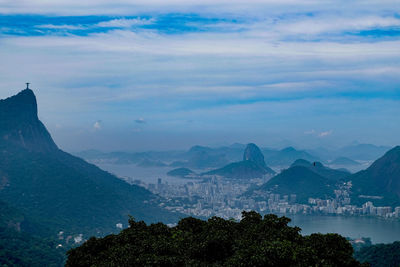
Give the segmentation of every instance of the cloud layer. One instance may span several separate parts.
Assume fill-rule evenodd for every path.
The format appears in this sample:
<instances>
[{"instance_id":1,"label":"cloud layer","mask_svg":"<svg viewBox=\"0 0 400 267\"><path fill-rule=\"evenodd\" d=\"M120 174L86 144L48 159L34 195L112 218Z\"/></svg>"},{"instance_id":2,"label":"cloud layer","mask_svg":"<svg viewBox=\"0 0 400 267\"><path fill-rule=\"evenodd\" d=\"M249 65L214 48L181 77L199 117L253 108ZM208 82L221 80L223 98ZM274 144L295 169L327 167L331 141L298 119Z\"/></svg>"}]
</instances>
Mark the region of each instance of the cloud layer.
<instances>
[{"instance_id":1,"label":"cloud layer","mask_svg":"<svg viewBox=\"0 0 400 267\"><path fill-rule=\"evenodd\" d=\"M201 6L195 1L147 1L118 1L112 4L108 1L0 1L0 73L2 98L14 93L28 80L39 97L40 115L63 146L72 149L82 146L102 146L107 136L124 135L133 150L150 143L157 147L165 144L165 136L176 141L167 143L171 146L186 146L191 142L212 143L228 141L254 141L269 145L280 138L293 140L306 146L319 145L324 142L338 144L353 141L394 144L400 131L397 115L400 110L400 10L398 1L383 1L343 2L341 6L335 1L254 1L202 1ZM117 141L106 148L111 149L120 145ZM131 131L144 122L146 127Z\"/></svg>"}]
</instances>

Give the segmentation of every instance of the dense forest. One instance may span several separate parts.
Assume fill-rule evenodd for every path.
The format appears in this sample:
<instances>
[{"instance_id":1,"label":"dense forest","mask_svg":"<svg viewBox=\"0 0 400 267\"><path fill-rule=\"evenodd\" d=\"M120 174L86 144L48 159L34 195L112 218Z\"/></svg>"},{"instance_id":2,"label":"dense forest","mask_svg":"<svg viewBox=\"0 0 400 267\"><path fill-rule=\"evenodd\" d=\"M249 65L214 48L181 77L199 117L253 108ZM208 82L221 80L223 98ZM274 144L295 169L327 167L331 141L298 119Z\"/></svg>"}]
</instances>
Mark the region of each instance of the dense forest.
<instances>
[{"instance_id":1,"label":"dense forest","mask_svg":"<svg viewBox=\"0 0 400 267\"><path fill-rule=\"evenodd\" d=\"M103 238L91 238L80 247L69 250L66 266L364 266L353 258L353 248L347 240L338 234L314 234L302 237L300 228L287 226L291 219L270 214L263 217L259 214L253 211L251 212L243 212L243 219L239 222L213 217L205 221L191 217L181 219L175 227L169 227L162 223L147 225L142 221L129 220L129 227L117 235L110 235Z\"/></svg>"},{"instance_id":2,"label":"dense forest","mask_svg":"<svg viewBox=\"0 0 400 267\"><path fill-rule=\"evenodd\" d=\"M27 218L23 213L11 206L5 203L0 200L0 266L63 266L66 256L65 257L66 247L57 247L57 240L48 238L49 235L44 228Z\"/></svg>"},{"instance_id":3,"label":"dense forest","mask_svg":"<svg viewBox=\"0 0 400 267\"><path fill-rule=\"evenodd\" d=\"M19 232L8 228L0 227L0 266L27 266L31 267L52 266L63 266L65 258L65 252L64 248L56 248L57 243L54 240L46 239L26 233Z\"/></svg>"},{"instance_id":4,"label":"dense forest","mask_svg":"<svg viewBox=\"0 0 400 267\"><path fill-rule=\"evenodd\" d=\"M370 263L371 267L387 266L392 267L396 267L400 266L400 240L391 244L380 244L369 246L364 247L355 253L355 258L362 262L366 262Z\"/></svg>"}]
</instances>

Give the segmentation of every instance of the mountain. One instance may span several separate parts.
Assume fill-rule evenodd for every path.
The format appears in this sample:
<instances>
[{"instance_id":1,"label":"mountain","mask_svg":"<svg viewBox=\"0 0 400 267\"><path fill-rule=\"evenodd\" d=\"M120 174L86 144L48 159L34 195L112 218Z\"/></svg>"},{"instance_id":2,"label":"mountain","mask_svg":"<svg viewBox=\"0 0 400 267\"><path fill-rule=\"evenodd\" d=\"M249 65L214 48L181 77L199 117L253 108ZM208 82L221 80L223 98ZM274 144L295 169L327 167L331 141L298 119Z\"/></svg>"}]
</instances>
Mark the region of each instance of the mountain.
<instances>
[{"instance_id":1,"label":"mountain","mask_svg":"<svg viewBox=\"0 0 400 267\"><path fill-rule=\"evenodd\" d=\"M388 151L380 158L375 161L370 167L351 176L348 179L352 181L353 187L353 195L352 199L357 203L361 204L367 201L372 201L375 205L380 206L386 205L393 206L400 206L400 146L396 146L396 147ZM369 198L364 196L375 196L370 199Z\"/></svg>"},{"instance_id":2,"label":"mountain","mask_svg":"<svg viewBox=\"0 0 400 267\"><path fill-rule=\"evenodd\" d=\"M174 169L168 172L167 175L172 176L180 177L184 178L189 176L195 174L193 171L187 168L176 168L178 169Z\"/></svg>"},{"instance_id":3,"label":"mountain","mask_svg":"<svg viewBox=\"0 0 400 267\"><path fill-rule=\"evenodd\" d=\"M243 161L251 161L255 163L261 167L265 168L267 167L265 163L264 156L258 146L252 143L251 143L246 146L243 157Z\"/></svg>"},{"instance_id":4,"label":"mountain","mask_svg":"<svg viewBox=\"0 0 400 267\"><path fill-rule=\"evenodd\" d=\"M354 160L374 160L380 157L387 151L391 148L390 147L382 146L378 146L370 144L355 144L357 145L352 145L344 147L339 150L335 153L341 156L347 157Z\"/></svg>"},{"instance_id":5,"label":"mountain","mask_svg":"<svg viewBox=\"0 0 400 267\"><path fill-rule=\"evenodd\" d=\"M312 163L308 161L301 159L294 161L294 163L290 167L299 166L305 167L319 175L328 179L334 181L342 180L349 176L350 176L350 172L342 170L343 169L332 169L325 166L322 163L318 162L314 162Z\"/></svg>"},{"instance_id":6,"label":"mountain","mask_svg":"<svg viewBox=\"0 0 400 267\"><path fill-rule=\"evenodd\" d=\"M23 148L29 151L46 152L50 152L58 150L56 145L47 131L45 127L38 118L37 111L37 105L36 98L32 90L26 89L14 96L0 101L0 140Z\"/></svg>"},{"instance_id":7,"label":"mountain","mask_svg":"<svg viewBox=\"0 0 400 267\"><path fill-rule=\"evenodd\" d=\"M255 188L246 194L252 194L255 192L266 192L284 195L296 194L297 203L307 203L308 198L325 198L333 196L333 183L329 180L306 167L302 166L294 166L283 171L272 178L266 183L257 188Z\"/></svg>"},{"instance_id":8,"label":"mountain","mask_svg":"<svg viewBox=\"0 0 400 267\"><path fill-rule=\"evenodd\" d=\"M390 147L384 146L379 146L371 144L361 144L354 142L347 146L336 149L331 148L329 149L320 147L306 151L311 154L316 156L324 161L331 161L337 158L344 157L353 160L369 161L374 160L380 157L387 151L391 148Z\"/></svg>"},{"instance_id":9,"label":"mountain","mask_svg":"<svg viewBox=\"0 0 400 267\"><path fill-rule=\"evenodd\" d=\"M215 151L209 148L202 147L202 149L198 149L196 150L192 148L188 153L188 160L187 164L185 164L186 167L198 169L202 169L220 167L229 162L223 153L218 153L218 151Z\"/></svg>"},{"instance_id":10,"label":"mountain","mask_svg":"<svg viewBox=\"0 0 400 267\"><path fill-rule=\"evenodd\" d=\"M276 173L265 164L264 157L259 148L254 144L251 143L247 145L243 154L243 160L239 162L235 162L227 165L221 168L204 173L202 175L218 175L223 176L228 178L241 179L246 179L259 178L265 175L272 175Z\"/></svg>"},{"instance_id":11,"label":"mountain","mask_svg":"<svg viewBox=\"0 0 400 267\"><path fill-rule=\"evenodd\" d=\"M127 152L111 152L105 153L93 150L89 150L76 153L76 155L84 158L91 162L96 162L116 164L137 164L143 161L163 162L167 162L170 167L182 167L202 170L219 168L233 162L240 162L243 158L243 152L248 146L236 143L229 146L211 147L197 145L192 147L187 151L167 151ZM297 150L292 147L288 147L280 150L265 148L261 149L261 152L267 165L280 166L288 166L297 159L303 158L312 161L318 160L319 158L303 150Z\"/></svg>"},{"instance_id":12,"label":"mountain","mask_svg":"<svg viewBox=\"0 0 400 267\"><path fill-rule=\"evenodd\" d=\"M273 166L288 166L293 162L298 159L303 159L311 161L316 161L319 159L305 151L301 150L296 150L296 149L292 147L288 147L278 151L268 149L264 149L263 151L265 156L265 161L268 165Z\"/></svg>"},{"instance_id":13,"label":"mountain","mask_svg":"<svg viewBox=\"0 0 400 267\"><path fill-rule=\"evenodd\" d=\"M357 166L361 165L360 163L354 160L344 157L339 157L330 162L330 165L345 166Z\"/></svg>"},{"instance_id":14,"label":"mountain","mask_svg":"<svg viewBox=\"0 0 400 267\"><path fill-rule=\"evenodd\" d=\"M227 178L241 179L245 179L260 178L267 174L271 175L275 172L270 169L264 169L262 168L254 162L250 161L240 161L242 162L237 162L229 164L221 168L204 173L202 175L216 175L223 176Z\"/></svg>"},{"instance_id":15,"label":"mountain","mask_svg":"<svg viewBox=\"0 0 400 267\"><path fill-rule=\"evenodd\" d=\"M15 96L0 101L0 124L1 128L0 145L0 200L10 203L27 217L48 228L55 235L61 230L72 236L82 233L86 238L90 235L101 235L117 231L115 224L126 221L129 215L151 222L162 220L166 222L175 222L178 216L158 207L158 197L141 187L134 185L130 185L114 176L83 160L58 149L45 127L38 118L35 94L30 90L25 90Z\"/></svg>"}]
</instances>

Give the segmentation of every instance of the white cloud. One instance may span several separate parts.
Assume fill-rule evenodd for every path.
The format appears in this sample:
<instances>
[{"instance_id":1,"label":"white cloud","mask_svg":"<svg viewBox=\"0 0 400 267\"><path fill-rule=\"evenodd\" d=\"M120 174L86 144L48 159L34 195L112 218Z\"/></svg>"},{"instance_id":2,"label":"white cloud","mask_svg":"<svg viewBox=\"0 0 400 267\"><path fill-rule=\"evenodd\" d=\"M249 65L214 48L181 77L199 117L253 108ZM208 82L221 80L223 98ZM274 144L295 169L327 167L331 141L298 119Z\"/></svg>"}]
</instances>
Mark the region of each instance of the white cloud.
<instances>
[{"instance_id":1,"label":"white cloud","mask_svg":"<svg viewBox=\"0 0 400 267\"><path fill-rule=\"evenodd\" d=\"M35 26L36 28L53 29L58 29L63 30L61 29L68 30L80 30L85 29L87 28L83 26L71 25L62 25L46 24L42 24L44 25L39 25Z\"/></svg>"},{"instance_id":2,"label":"white cloud","mask_svg":"<svg viewBox=\"0 0 400 267\"><path fill-rule=\"evenodd\" d=\"M395 10L395 2L381 1L382 5L374 5L373 1L366 1L355 8L348 3L331 11L332 1L286 1L282 2L260 1L251 2L240 1L202 2L207 8L196 6L194 1L166 1L134 2L144 6L137 8L126 1L109 2L41 1L34 7L27 1L12 12L44 13L48 12L70 14L80 13L123 14L132 15L147 9L157 16L175 8L188 12L202 13L211 18L239 18L237 23L224 22L208 25L187 25L201 28L202 32L193 32L182 34L167 34L153 30L132 32L128 28L155 22L150 19L115 19L92 25L39 25L43 29L73 30L77 27L115 27L121 29L84 36L77 35L17 37L3 36L0 40L0 78L2 82L1 97L7 97L21 86L20 81L31 80L37 89L40 111L53 126L59 121L63 121L63 130L77 123L87 130L87 122L93 122L100 118L107 120L107 127L102 127L101 121L95 122L92 129L99 130L98 135L111 129L111 123L122 128L129 133L142 131L141 126L146 126L146 134L160 126L170 130L171 122L186 128L188 119L197 121L189 126L200 132L209 129L242 131L239 127L255 132L287 129L306 139L329 141L333 132L324 129L335 129L334 137L338 139L341 129L354 127L353 132L373 133L366 122L364 128L356 128L368 116L376 116L376 124L391 121L396 122L395 115L399 113L398 99L387 103L395 85L400 83L400 41L396 38L353 41L343 38L321 38L316 42L292 38L304 35L316 35L335 32L398 25L398 17L384 17L381 11L390 6ZM134 124L137 128L128 128L138 113L151 119L151 125ZM22 1L0 1L0 11L19 5ZM304 12L316 13L312 17L296 14ZM226 116L235 118L235 124L226 121ZM346 116L352 116L357 123L352 125ZM398 133L398 126L393 126L391 133ZM176 3L175 7L165 7L167 3ZM357 106L351 99L360 97ZM288 10L289 2L295 6ZM372 103L378 99L384 102Z\"/></svg>"},{"instance_id":3,"label":"white cloud","mask_svg":"<svg viewBox=\"0 0 400 267\"><path fill-rule=\"evenodd\" d=\"M308 6L319 3L314 0L280 0L279 2L275 0L252 0L251 2L244 0L220 0L216 1L210 0L204 0L200 2L197 0L138 0L134 1L124 0L118 0L114 1L106 0L88 0L84 1L74 0L57 0L59 1L42 0L18 1L10 0L0 0L0 13L13 13L66 14L123 14L139 12L157 12L200 11L206 9L220 11L223 6L227 12L239 11L250 7L254 9L264 6L279 6L283 5Z\"/></svg>"},{"instance_id":4,"label":"white cloud","mask_svg":"<svg viewBox=\"0 0 400 267\"><path fill-rule=\"evenodd\" d=\"M277 45L275 40L270 40L266 38L257 38L235 33L195 33L182 36L167 36L150 32L142 32L138 33L121 30L116 30L106 33L93 34L88 36L54 36L9 38L1 41L23 47L51 47L75 50L85 52L95 52L138 53L150 55L185 56L205 55L242 57L247 56L254 56L283 58L287 57L296 60L303 58L327 59L336 60L340 58L348 60L366 57L399 57L400 40L390 41L364 42L345 43L328 41L312 42L282 42Z\"/></svg>"},{"instance_id":5,"label":"white cloud","mask_svg":"<svg viewBox=\"0 0 400 267\"><path fill-rule=\"evenodd\" d=\"M317 136L315 137L323 138L329 136L333 133L333 130L324 131L320 132L315 131L317 130L311 129L313 130L305 131L304 134L306 135Z\"/></svg>"},{"instance_id":6,"label":"white cloud","mask_svg":"<svg viewBox=\"0 0 400 267\"><path fill-rule=\"evenodd\" d=\"M129 15L143 13L165 13L169 12L190 13L209 13L242 14L247 15L251 13L253 17L258 16L265 16L265 14L273 14L277 12L286 12L295 10L297 12L312 10L316 11L327 10L333 11L337 10L356 11L363 13L370 11L383 10L397 10L400 3L396 0L374 0L356 1L334 0L319 1L315 0L239 0L205 0L201 1L195 0L137 0L133 1L127 0L118 0L114 1L106 0L88 0L84 1L76 0L59 0L55 1L49 0L22 0L18 1L12 0L0 0L0 13L7 14L29 14L94 15L102 15L106 14L115 15Z\"/></svg>"},{"instance_id":7,"label":"white cloud","mask_svg":"<svg viewBox=\"0 0 400 267\"><path fill-rule=\"evenodd\" d=\"M102 127L102 121L100 120L98 121L96 121L93 126L94 129L96 130L100 130Z\"/></svg>"},{"instance_id":8,"label":"white cloud","mask_svg":"<svg viewBox=\"0 0 400 267\"><path fill-rule=\"evenodd\" d=\"M325 14L315 17L302 19L291 22L283 21L276 26L275 30L282 34L293 34L300 35L305 34L312 35L324 33L331 33L347 31L347 32L365 30L376 28L389 27L396 27L400 26L400 19L395 17L368 16L354 17L333 16Z\"/></svg>"},{"instance_id":9,"label":"white cloud","mask_svg":"<svg viewBox=\"0 0 400 267\"><path fill-rule=\"evenodd\" d=\"M155 20L154 18L148 19L141 18L129 19L125 19L121 18L123 19L115 19L107 21L104 21L97 24L94 26L103 27L108 27L125 28L129 28L135 26L140 26L153 24Z\"/></svg>"},{"instance_id":10,"label":"white cloud","mask_svg":"<svg viewBox=\"0 0 400 267\"><path fill-rule=\"evenodd\" d=\"M322 138L325 137L329 136L334 132L331 130L327 131L326 131L319 133L319 135L318 136Z\"/></svg>"}]
</instances>

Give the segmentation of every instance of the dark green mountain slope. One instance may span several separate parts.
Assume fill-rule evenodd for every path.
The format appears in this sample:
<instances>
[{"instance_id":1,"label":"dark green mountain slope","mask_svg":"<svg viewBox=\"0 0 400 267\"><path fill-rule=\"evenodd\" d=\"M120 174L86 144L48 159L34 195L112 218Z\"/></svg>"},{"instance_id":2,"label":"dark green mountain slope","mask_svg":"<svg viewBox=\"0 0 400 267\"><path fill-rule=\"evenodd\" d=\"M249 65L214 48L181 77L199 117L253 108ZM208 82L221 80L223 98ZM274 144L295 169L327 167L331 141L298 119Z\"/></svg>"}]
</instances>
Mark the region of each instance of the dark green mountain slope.
<instances>
[{"instance_id":1,"label":"dark green mountain slope","mask_svg":"<svg viewBox=\"0 0 400 267\"><path fill-rule=\"evenodd\" d=\"M341 170L332 169L325 166L322 163L318 162L314 162L312 163L308 161L301 159L300 159L294 162L291 166L292 167L297 166L301 166L305 167L319 175L333 181L337 181L342 180L350 176L350 172L345 171Z\"/></svg>"},{"instance_id":2,"label":"dark green mountain slope","mask_svg":"<svg viewBox=\"0 0 400 267\"><path fill-rule=\"evenodd\" d=\"M1 151L0 168L7 183L0 191L0 198L13 204L25 213L34 217L54 228L75 233L104 234L115 230L115 224L123 221L130 215L149 221L165 220L170 222L175 217L157 206L155 196L143 188L136 186L130 185L93 165L59 150L51 153L28 152L21 149L0 147ZM144 202L154 201L153 205Z\"/></svg>"},{"instance_id":3,"label":"dark green mountain slope","mask_svg":"<svg viewBox=\"0 0 400 267\"><path fill-rule=\"evenodd\" d=\"M278 175L274 177L266 183L252 191L270 192L271 193L286 195L295 194L297 195L297 202L302 203L307 203L308 198L325 198L333 196L333 185L331 181L310 170L309 168L301 166L295 166L283 171Z\"/></svg>"},{"instance_id":4,"label":"dark green mountain slope","mask_svg":"<svg viewBox=\"0 0 400 267\"><path fill-rule=\"evenodd\" d=\"M38 230L33 223L29 222L21 212L1 201L0 202L0 266L63 266L65 258L65 249L62 247L57 248L57 244L54 239L51 240L40 235L32 233L32 230Z\"/></svg>"},{"instance_id":5,"label":"dark green mountain slope","mask_svg":"<svg viewBox=\"0 0 400 267\"><path fill-rule=\"evenodd\" d=\"M355 203L362 204L368 200L372 201L375 205L384 206L382 205L399 206L400 204L400 145L390 150L377 160L368 168L349 177L353 184L353 195L352 199ZM383 197L380 199L368 199L358 196L374 196Z\"/></svg>"},{"instance_id":6,"label":"dark green mountain slope","mask_svg":"<svg viewBox=\"0 0 400 267\"><path fill-rule=\"evenodd\" d=\"M259 148L254 144L248 144L244 152L243 161L232 163L225 166L221 168L204 173L204 175L218 175L223 176L228 178L241 179L261 178L264 175L272 175L276 173L265 164L264 157Z\"/></svg>"},{"instance_id":7,"label":"dark green mountain slope","mask_svg":"<svg viewBox=\"0 0 400 267\"><path fill-rule=\"evenodd\" d=\"M143 188L134 185L130 185L93 165L62 151L57 148L46 129L37 117L36 98L31 90L24 90L19 94L0 102L1 115L0 120L1 129L0 144L0 199L6 202L11 203L29 217L53 230L55 235L60 229L69 234L77 234L82 233L86 236L96 234L105 234L116 230L116 223L124 222L129 215L149 221L160 221L170 222L177 220L177 216L158 207L156 197Z\"/></svg>"}]
</instances>

